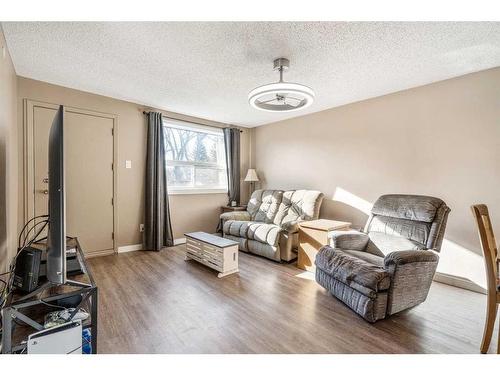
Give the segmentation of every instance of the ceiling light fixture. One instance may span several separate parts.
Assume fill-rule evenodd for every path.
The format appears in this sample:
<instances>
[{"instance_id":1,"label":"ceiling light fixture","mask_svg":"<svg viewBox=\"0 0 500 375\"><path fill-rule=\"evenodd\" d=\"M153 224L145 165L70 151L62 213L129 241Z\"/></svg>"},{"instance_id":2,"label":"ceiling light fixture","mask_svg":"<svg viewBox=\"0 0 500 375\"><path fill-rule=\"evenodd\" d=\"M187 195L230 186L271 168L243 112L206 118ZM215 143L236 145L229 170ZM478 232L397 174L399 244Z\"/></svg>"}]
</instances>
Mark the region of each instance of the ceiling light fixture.
<instances>
[{"instance_id":1,"label":"ceiling light fixture","mask_svg":"<svg viewBox=\"0 0 500 375\"><path fill-rule=\"evenodd\" d=\"M248 98L250 105L255 108L260 110L274 112L289 112L303 109L309 106L313 103L315 95L313 90L306 86L300 84L283 82L283 72L289 69L289 60L285 58L279 58L274 60L274 70L278 70L280 75L280 82L264 85L256 88L249 93Z\"/></svg>"}]
</instances>

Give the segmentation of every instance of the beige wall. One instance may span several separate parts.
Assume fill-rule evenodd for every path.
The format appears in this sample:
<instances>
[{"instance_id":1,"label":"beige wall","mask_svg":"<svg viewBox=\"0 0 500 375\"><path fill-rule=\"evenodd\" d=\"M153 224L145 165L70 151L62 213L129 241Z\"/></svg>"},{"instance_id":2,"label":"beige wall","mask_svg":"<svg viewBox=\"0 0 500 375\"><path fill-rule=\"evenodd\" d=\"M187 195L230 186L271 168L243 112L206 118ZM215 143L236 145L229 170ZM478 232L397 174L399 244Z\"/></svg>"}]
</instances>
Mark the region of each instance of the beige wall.
<instances>
[{"instance_id":1,"label":"beige wall","mask_svg":"<svg viewBox=\"0 0 500 375\"><path fill-rule=\"evenodd\" d=\"M117 237L118 246L136 245L142 242L142 235L139 231L139 224L143 223L144 181L144 175L146 144L146 120L140 105L33 80L19 77L18 82L18 99L19 129L23 129L23 99L30 99L38 101L60 104L90 110L114 114L118 116L118 174L117 199L119 216ZM220 210L220 205L227 203L227 194L206 194L202 195L174 195L170 196L172 222L175 238L181 238L185 232L200 230L211 232L215 231ZM242 154L241 161L242 173L246 172L248 166L249 140L250 129L244 129L241 140ZM222 124L166 112L166 114L187 120L191 119L195 121L214 126L225 126ZM132 160L132 169L125 169L125 160ZM247 186L242 184L243 196L246 200L247 194ZM19 157L22 158L22 139L19 139ZM22 208L23 202L19 200L19 212L23 212Z\"/></svg>"},{"instance_id":2,"label":"beige wall","mask_svg":"<svg viewBox=\"0 0 500 375\"><path fill-rule=\"evenodd\" d=\"M17 83L15 71L6 44L1 26L0 27L0 272L6 271L11 258L15 254L16 248L17 219L18 181L17 176L18 172L17 155L17 114L16 110L17 94ZM5 48L5 57L3 54L2 48Z\"/></svg>"},{"instance_id":3,"label":"beige wall","mask_svg":"<svg viewBox=\"0 0 500 375\"><path fill-rule=\"evenodd\" d=\"M298 188L319 189L328 197L321 210L321 217L352 221L357 228L363 226L371 204L383 193L404 193L430 195L442 198L452 209L449 219L438 270L442 273L469 280L484 287L485 283L480 247L469 207L475 202L489 205L496 231L500 236L500 68L496 68L304 116L259 127L255 131L255 163L266 187L288 189Z\"/></svg>"}]
</instances>

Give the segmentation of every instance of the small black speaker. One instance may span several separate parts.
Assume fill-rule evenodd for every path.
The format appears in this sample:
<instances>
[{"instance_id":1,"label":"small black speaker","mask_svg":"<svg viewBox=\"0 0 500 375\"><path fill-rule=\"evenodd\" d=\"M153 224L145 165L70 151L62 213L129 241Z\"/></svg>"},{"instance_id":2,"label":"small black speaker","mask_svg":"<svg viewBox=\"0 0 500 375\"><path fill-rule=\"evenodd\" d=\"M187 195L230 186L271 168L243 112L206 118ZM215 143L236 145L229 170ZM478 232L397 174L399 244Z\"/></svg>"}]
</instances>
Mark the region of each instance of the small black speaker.
<instances>
[{"instance_id":1,"label":"small black speaker","mask_svg":"<svg viewBox=\"0 0 500 375\"><path fill-rule=\"evenodd\" d=\"M18 290L28 293L36 289L38 284L40 267L42 251L39 249L28 247L23 250L17 255L13 284L16 288Z\"/></svg>"}]
</instances>

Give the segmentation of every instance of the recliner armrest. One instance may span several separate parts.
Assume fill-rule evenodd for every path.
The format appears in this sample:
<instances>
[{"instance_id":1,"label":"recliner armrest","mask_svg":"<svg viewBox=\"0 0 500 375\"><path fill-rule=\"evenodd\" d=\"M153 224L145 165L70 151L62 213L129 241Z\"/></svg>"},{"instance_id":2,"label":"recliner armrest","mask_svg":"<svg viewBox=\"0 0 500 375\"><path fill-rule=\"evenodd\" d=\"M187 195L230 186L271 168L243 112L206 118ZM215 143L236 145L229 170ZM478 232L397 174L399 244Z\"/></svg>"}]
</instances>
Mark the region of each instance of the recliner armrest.
<instances>
[{"instance_id":1,"label":"recliner armrest","mask_svg":"<svg viewBox=\"0 0 500 375\"><path fill-rule=\"evenodd\" d=\"M281 229L289 233L296 233L298 230L298 224L303 220L295 220L291 221L283 223L280 225Z\"/></svg>"},{"instance_id":2,"label":"recliner armrest","mask_svg":"<svg viewBox=\"0 0 500 375\"><path fill-rule=\"evenodd\" d=\"M244 221L248 221L252 220L250 214L246 211L234 211L230 212L221 213L220 218L224 222L229 220Z\"/></svg>"},{"instance_id":3,"label":"recliner armrest","mask_svg":"<svg viewBox=\"0 0 500 375\"><path fill-rule=\"evenodd\" d=\"M424 301L427 297L433 278L435 274L439 259L438 255L431 250L405 250L389 253L384 259L384 268L391 276L392 281L388 293L387 314L390 315L414 306Z\"/></svg>"},{"instance_id":4,"label":"recliner armrest","mask_svg":"<svg viewBox=\"0 0 500 375\"><path fill-rule=\"evenodd\" d=\"M340 249L351 250L364 251L367 245L370 237L366 234L358 231L352 230L347 231L333 231L329 233L329 242L331 247Z\"/></svg>"},{"instance_id":5,"label":"recliner armrest","mask_svg":"<svg viewBox=\"0 0 500 375\"><path fill-rule=\"evenodd\" d=\"M402 265L410 263L423 262L438 262L439 256L434 252L430 250L405 250L401 251L396 251L388 254L384 259L384 264L385 268L395 265Z\"/></svg>"}]
</instances>

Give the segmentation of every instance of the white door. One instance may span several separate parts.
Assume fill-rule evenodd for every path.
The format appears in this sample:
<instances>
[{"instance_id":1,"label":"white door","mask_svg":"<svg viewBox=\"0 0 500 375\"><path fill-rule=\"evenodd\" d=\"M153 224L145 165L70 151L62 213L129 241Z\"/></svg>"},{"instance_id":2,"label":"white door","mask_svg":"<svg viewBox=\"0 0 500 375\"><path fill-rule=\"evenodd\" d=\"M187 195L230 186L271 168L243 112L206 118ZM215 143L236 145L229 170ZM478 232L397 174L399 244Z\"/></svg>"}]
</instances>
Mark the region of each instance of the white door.
<instances>
[{"instance_id":1,"label":"white door","mask_svg":"<svg viewBox=\"0 0 500 375\"><path fill-rule=\"evenodd\" d=\"M114 176L113 165L114 153L113 130L115 122L114 116L66 107L64 116L66 216L67 236L77 236L86 255L95 255L112 253L114 249L114 216L113 212L114 188ZM27 148L33 151L27 153L27 219L48 212L48 135L57 107L56 105L27 101L26 105L27 109Z\"/></svg>"}]
</instances>

